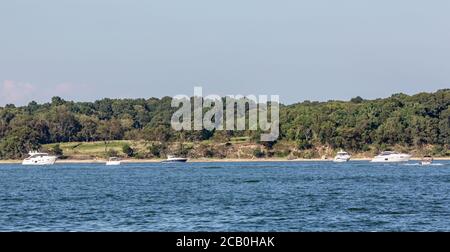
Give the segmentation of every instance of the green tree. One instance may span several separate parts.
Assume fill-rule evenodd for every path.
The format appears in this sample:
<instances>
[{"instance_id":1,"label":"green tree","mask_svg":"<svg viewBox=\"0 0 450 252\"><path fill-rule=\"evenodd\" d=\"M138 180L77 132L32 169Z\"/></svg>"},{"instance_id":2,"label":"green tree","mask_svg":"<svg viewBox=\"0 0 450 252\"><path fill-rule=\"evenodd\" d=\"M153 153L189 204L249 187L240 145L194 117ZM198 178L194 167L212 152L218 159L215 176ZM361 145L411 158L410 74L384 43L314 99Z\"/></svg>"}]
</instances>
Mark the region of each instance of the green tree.
<instances>
[{"instance_id":1,"label":"green tree","mask_svg":"<svg viewBox=\"0 0 450 252\"><path fill-rule=\"evenodd\" d=\"M23 158L28 151L38 150L41 146L36 136L36 132L31 129L27 127L20 127L14 129L10 132L9 132L7 137L3 138L0 142L0 157L3 159L16 159Z\"/></svg>"},{"instance_id":2,"label":"green tree","mask_svg":"<svg viewBox=\"0 0 450 252\"><path fill-rule=\"evenodd\" d=\"M129 146L131 145L125 144L122 146L122 150L124 154L128 157L133 157L134 155L134 150Z\"/></svg>"}]
</instances>

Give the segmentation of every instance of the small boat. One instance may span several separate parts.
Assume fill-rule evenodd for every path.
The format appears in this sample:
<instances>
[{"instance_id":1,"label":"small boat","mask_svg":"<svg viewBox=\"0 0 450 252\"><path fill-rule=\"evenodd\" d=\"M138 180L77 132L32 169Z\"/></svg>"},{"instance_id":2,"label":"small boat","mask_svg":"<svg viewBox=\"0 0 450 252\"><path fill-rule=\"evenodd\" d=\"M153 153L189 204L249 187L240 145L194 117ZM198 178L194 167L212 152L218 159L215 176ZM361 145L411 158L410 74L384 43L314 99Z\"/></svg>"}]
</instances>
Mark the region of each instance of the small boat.
<instances>
[{"instance_id":1,"label":"small boat","mask_svg":"<svg viewBox=\"0 0 450 252\"><path fill-rule=\"evenodd\" d=\"M424 156L422 159L420 164L423 165L431 165L433 161L433 158L430 156Z\"/></svg>"},{"instance_id":2,"label":"small boat","mask_svg":"<svg viewBox=\"0 0 450 252\"><path fill-rule=\"evenodd\" d=\"M412 155L407 154L390 151L383 151L378 155L374 157L371 161L372 162L406 162L410 160L411 156Z\"/></svg>"},{"instance_id":3,"label":"small boat","mask_svg":"<svg viewBox=\"0 0 450 252\"><path fill-rule=\"evenodd\" d=\"M34 151L30 151L29 153L29 157L23 160L22 165L52 165L56 162L57 158L57 156L53 156L46 153Z\"/></svg>"},{"instance_id":4,"label":"small boat","mask_svg":"<svg viewBox=\"0 0 450 252\"><path fill-rule=\"evenodd\" d=\"M348 162L350 160L351 156L348 152L342 150L338 152L333 161L334 162Z\"/></svg>"},{"instance_id":5,"label":"small boat","mask_svg":"<svg viewBox=\"0 0 450 252\"><path fill-rule=\"evenodd\" d=\"M186 162L187 160L187 158L177 157L172 155L168 155L166 160L161 161L163 162L166 163L171 163Z\"/></svg>"},{"instance_id":6,"label":"small boat","mask_svg":"<svg viewBox=\"0 0 450 252\"><path fill-rule=\"evenodd\" d=\"M108 161L107 160L106 165L110 166L111 165L120 165L121 163L121 162L120 158L116 157L110 157Z\"/></svg>"}]
</instances>

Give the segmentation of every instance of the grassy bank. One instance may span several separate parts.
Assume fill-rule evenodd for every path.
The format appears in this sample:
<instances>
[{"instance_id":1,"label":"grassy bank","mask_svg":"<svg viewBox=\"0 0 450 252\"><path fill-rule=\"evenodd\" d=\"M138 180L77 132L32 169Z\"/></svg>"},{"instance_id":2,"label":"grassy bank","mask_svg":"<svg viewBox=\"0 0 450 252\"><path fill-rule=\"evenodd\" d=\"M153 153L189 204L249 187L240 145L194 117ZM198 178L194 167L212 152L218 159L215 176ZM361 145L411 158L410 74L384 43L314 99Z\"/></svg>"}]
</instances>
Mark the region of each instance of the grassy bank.
<instances>
[{"instance_id":1,"label":"grassy bank","mask_svg":"<svg viewBox=\"0 0 450 252\"><path fill-rule=\"evenodd\" d=\"M44 145L42 149L51 152L58 144L65 158L73 160L91 160L104 159L110 156L117 156L132 160L143 160L162 159L171 154L185 156L193 160L202 160L206 159L215 160L262 160L266 159L277 160L312 159L310 160L331 159L339 149L334 149L327 146L318 146L308 149L299 149L295 142L280 141L272 146L265 145L252 142L247 138L237 138L225 143L219 143L211 141L189 142L174 142L168 143L141 141L121 140L108 142L105 147L105 142L74 142ZM443 158L450 157L450 150L437 146L430 145L419 148L407 147L398 145L384 148L412 154L414 157L419 158L425 155L430 155ZM382 150L379 146L370 146L366 151L360 152L351 152L354 159L367 159L372 157ZM131 155L124 152L124 146L129 146L132 151Z\"/></svg>"}]
</instances>

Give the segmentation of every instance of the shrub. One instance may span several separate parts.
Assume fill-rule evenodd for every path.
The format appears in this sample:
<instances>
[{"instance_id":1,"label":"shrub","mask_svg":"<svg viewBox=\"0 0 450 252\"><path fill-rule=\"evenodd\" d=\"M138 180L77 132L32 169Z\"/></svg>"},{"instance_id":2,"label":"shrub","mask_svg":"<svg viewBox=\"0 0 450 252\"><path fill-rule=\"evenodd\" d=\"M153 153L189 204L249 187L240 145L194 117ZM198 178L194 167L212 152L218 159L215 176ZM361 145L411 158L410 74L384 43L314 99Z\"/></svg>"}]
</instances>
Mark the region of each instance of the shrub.
<instances>
[{"instance_id":1,"label":"shrub","mask_svg":"<svg viewBox=\"0 0 450 252\"><path fill-rule=\"evenodd\" d=\"M260 149L256 149L253 151L253 155L257 158L263 158L265 156L265 152Z\"/></svg>"},{"instance_id":2,"label":"shrub","mask_svg":"<svg viewBox=\"0 0 450 252\"><path fill-rule=\"evenodd\" d=\"M215 152L211 149L205 149L203 155L206 157L211 158L215 156Z\"/></svg>"},{"instance_id":3,"label":"shrub","mask_svg":"<svg viewBox=\"0 0 450 252\"><path fill-rule=\"evenodd\" d=\"M113 149L109 149L106 153L106 157L116 157L118 156L118 152L117 151Z\"/></svg>"},{"instance_id":4,"label":"shrub","mask_svg":"<svg viewBox=\"0 0 450 252\"><path fill-rule=\"evenodd\" d=\"M288 150L279 150L275 152L275 156L281 158L287 157L290 153L290 151Z\"/></svg>"},{"instance_id":5,"label":"shrub","mask_svg":"<svg viewBox=\"0 0 450 252\"><path fill-rule=\"evenodd\" d=\"M128 144L124 144L122 148L123 153L128 157L133 157L134 155L134 151Z\"/></svg>"},{"instance_id":6,"label":"shrub","mask_svg":"<svg viewBox=\"0 0 450 252\"><path fill-rule=\"evenodd\" d=\"M56 144L52 149L53 154L59 156L63 156L63 151L60 147L60 144Z\"/></svg>"},{"instance_id":7,"label":"shrub","mask_svg":"<svg viewBox=\"0 0 450 252\"><path fill-rule=\"evenodd\" d=\"M148 148L148 149L150 153L153 157L160 157L164 154L166 147L166 146L162 144L158 144L152 143Z\"/></svg>"},{"instance_id":8,"label":"shrub","mask_svg":"<svg viewBox=\"0 0 450 252\"><path fill-rule=\"evenodd\" d=\"M312 144L308 141L303 139L299 139L301 140L298 140L298 149L301 150L305 150L313 148L313 144Z\"/></svg>"}]
</instances>

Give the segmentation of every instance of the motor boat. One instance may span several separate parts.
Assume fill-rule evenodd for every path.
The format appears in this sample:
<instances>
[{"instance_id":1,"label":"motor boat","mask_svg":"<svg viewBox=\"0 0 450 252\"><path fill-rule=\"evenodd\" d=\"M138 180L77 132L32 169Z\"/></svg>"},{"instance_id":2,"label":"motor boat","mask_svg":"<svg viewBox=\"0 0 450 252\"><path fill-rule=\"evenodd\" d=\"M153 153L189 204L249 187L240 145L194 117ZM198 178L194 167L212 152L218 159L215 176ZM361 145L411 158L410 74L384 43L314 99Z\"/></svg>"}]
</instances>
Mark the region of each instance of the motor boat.
<instances>
[{"instance_id":1,"label":"motor boat","mask_svg":"<svg viewBox=\"0 0 450 252\"><path fill-rule=\"evenodd\" d=\"M177 157L172 155L168 155L166 160L161 161L163 162L166 163L171 163L186 162L187 160L187 158Z\"/></svg>"},{"instance_id":2,"label":"motor boat","mask_svg":"<svg viewBox=\"0 0 450 252\"><path fill-rule=\"evenodd\" d=\"M412 155L390 151L385 151L383 152L382 152L378 155L374 157L371 161L372 162L406 162L410 160L411 156Z\"/></svg>"},{"instance_id":3,"label":"motor boat","mask_svg":"<svg viewBox=\"0 0 450 252\"><path fill-rule=\"evenodd\" d=\"M427 156L423 157L420 164L423 165L431 165L433 161L433 158L430 156Z\"/></svg>"},{"instance_id":4,"label":"motor boat","mask_svg":"<svg viewBox=\"0 0 450 252\"><path fill-rule=\"evenodd\" d=\"M57 156L53 156L48 154L49 153L44 153L35 151L31 151L28 153L29 155L30 156L23 160L22 165L52 165L56 162L57 158Z\"/></svg>"},{"instance_id":5,"label":"motor boat","mask_svg":"<svg viewBox=\"0 0 450 252\"><path fill-rule=\"evenodd\" d=\"M333 161L336 162L348 162L350 160L351 156L348 152L342 150L338 152L336 156L335 156Z\"/></svg>"},{"instance_id":6,"label":"motor boat","mask_svg":"<svg viewBox=\"0 0 450 252\"><path fill-rule=\"evenodd\" d=\"M120 158L116 157L110 157L108 161L107 160L106 165L110 166L111 165L120 165L121 163L121 162Z\"/></svg>"}]
</instances>

